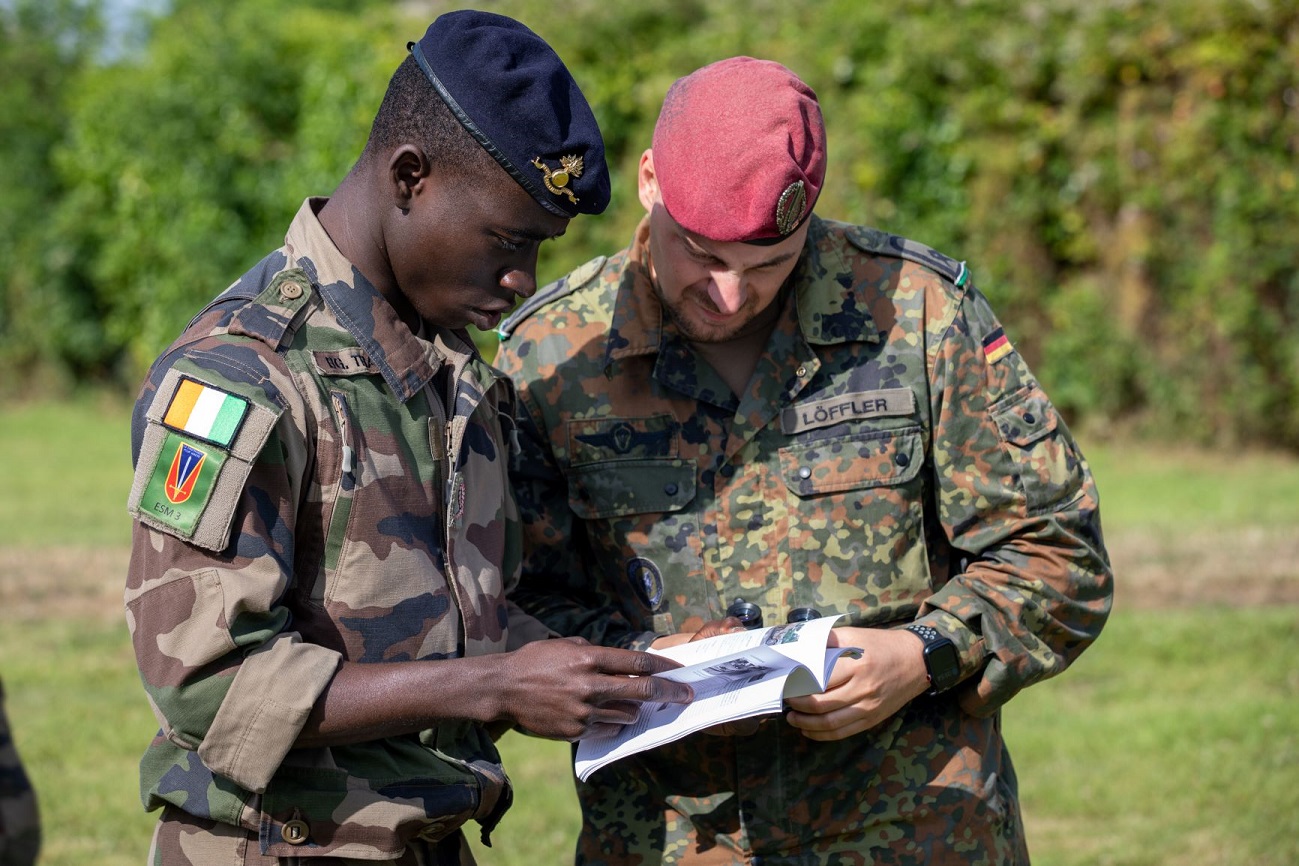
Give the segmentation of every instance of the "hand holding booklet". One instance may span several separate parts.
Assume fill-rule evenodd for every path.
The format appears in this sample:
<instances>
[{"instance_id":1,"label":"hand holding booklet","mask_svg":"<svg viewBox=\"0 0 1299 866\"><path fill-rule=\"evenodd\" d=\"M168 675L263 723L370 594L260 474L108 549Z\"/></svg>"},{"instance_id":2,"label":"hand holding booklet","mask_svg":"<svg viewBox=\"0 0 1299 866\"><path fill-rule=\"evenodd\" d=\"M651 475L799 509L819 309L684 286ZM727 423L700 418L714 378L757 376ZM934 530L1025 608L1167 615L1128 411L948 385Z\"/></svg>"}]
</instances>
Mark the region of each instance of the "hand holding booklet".
<instances>
[{"instance_id":1,"label":"hand holding booklet","mask_svg":"<svg viewBox=\"0 0 1299 866\"><path fill-rule=\"evenodd\" d=\"M690 684L696 693L693 702L687 705L660 703L643 703L638 718L612 736L580 740L575 761L575 773L584 781L597 769L623 757L664 744L706 728L752 716L780 712L784 699L824 691L836 661L844 654L861 654L857 648L828 646L831 629L841 614L808 621L720 635L651 652L679 661L684 667L655 675Z\"/></svg>"}]
</instances>

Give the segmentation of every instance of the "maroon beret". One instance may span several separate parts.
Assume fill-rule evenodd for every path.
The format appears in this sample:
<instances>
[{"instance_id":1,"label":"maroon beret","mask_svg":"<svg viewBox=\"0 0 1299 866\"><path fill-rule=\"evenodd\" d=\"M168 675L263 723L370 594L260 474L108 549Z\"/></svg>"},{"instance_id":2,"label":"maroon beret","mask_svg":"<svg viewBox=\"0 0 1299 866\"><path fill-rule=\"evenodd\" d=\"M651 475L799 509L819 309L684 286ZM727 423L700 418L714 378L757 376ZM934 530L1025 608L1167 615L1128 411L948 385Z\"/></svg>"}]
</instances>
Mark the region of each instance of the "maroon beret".
<instances>
[{"instance_id":1,"label":"maroon beret","mask_svg":"<svg viewBox=\"0 0 1299 866\"><path fill-rule=\"evenodd\" d=\"M774 243L795 230L811 212L823 184L826 160L825 130L815 92L786 67L774 62L739 56L710 64L676 81L668 91L652 137L653 165L665 209L683 228L718 242Z\"/></svg>"}]
</instances>

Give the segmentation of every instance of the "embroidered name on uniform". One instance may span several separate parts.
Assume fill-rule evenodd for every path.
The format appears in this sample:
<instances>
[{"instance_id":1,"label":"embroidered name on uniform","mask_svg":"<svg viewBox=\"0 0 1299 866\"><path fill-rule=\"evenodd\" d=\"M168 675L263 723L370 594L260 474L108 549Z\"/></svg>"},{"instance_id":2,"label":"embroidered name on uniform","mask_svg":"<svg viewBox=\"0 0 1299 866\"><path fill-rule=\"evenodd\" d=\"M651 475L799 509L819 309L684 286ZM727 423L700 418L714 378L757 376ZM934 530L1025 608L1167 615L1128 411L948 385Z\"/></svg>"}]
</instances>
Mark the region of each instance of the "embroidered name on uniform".
<instances>
[{"instance_id":1,"label":"embroidered name on uniform","mask_svg":"<svg viewBox=\"0 0 1299 866\"><path fill-rule=\"evenodd\" d=\"M227 449L233 441L248 410L248 401L243 398L183 377L172 398L162 420L164 424L172 429Z\"/></svg>"},{"instance_id":2,"label":"embroidered name on uniform","mask_svg":"<svg viewBox=\"0 0 1299 866\"><path fill-rule=\"evenodd\" d=\"M910 389L898 388L845 394L787 408L782 413L782 431L787 434L794 434L808 430L832 426L848 420L907 415L914 413L916 406L914 393Z\"/></svg>"},{"instance_id":3,"label":"embroidered name on uniform","mask_svg":"<svg viewBox=\"0 0 1299 866\"><path fill-rule=\"evenodd\" d=\"M982 340L982 344L986 362L992 364L1012 353L1014 349L1004 332L1003 328L999 327Z\"/></svg>"},{"instance_id":4,"label":"embroidered name on uniform","mask_svg":"<svg viewBox=\"0 0 1299 866\"><path fill-rule=\"evenodd\" d=\"M365 352L358 349L337 351L313 351L313 359L317 369L323 375L341 376L362 375L380 375L380 369Z\"/></svg>"}]
</instances>

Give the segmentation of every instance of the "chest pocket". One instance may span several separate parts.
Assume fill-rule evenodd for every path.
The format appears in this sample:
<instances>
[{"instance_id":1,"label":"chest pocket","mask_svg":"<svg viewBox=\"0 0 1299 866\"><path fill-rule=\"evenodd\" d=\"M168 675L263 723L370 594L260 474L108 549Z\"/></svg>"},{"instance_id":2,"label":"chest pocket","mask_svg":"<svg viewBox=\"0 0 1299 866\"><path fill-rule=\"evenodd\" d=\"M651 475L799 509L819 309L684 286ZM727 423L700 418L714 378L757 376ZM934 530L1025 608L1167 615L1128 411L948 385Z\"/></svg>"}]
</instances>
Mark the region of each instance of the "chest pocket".
<instances>
[{"instance_id":1,"label":"chest pocket","mask_svg":"<svg viewBox=\"0 0 1299 866\"><path fill-rule=\"evenodd\" d=\"M780 474L788 493L789 526L782 540L796 585L806 594L799 603L826 612L847 614L850 624L864 626L887 622L913 613L920 600L932 593L929 564L924 537L921 467L924 462L924 437L920 425L893 429L874 429L780 448Z\"/></svg>"},{"instance_id":2,"label":"chest pocket","mask_svg":"<svg viewBox=\"0 0 1299 866\"><path fill-rule=\"evenodd\" d=\"M676 421L669 415L664 414L641 418L603 418L568 421L569 482L570 506L577 516L587 521L630 515L679 511L695 496L695 470L693 464L679 458Z\"/></svg>"},{"instance_id":3,"label":"chest pocket","mask_svg":"<svg viewBox=\"0 0 1299 866\"><path fill-rule=\"evenodd\" d=\"M893 431L878 431L780 448L780 459L782 476L789 490L800 498L864 488L885 487L902 484L917 477L924 458L920 427Z\"/></svg>"},{"instance_id":4,"label":"chest pocket","mask_svg":"<svg viewBox=\"0 0 1299 866\"><path fill-rule=\"evenodd\" d=\"M636 629L673 633L685 613L706 603L694 598L707 589L698 578L703 569L697 517L692 506L696 497L696 466L679 455L678 427L670 414L643 418L603 418L568 422L567 441L570 464L567 474L570 511L585 525L586 532L575 533L589 545L584 556L591 579Z\"/></svg>"}]
</instances>

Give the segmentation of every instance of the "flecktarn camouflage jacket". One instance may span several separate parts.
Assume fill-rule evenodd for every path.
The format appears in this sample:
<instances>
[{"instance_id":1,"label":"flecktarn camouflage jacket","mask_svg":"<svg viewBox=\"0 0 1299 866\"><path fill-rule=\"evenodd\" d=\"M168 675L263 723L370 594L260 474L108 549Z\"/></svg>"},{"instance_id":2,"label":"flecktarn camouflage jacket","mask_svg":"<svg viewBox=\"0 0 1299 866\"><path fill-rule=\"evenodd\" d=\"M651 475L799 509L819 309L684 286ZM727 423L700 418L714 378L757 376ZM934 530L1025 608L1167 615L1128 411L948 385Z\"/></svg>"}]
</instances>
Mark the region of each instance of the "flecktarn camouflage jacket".
<instances>
[{"instance_id":1,"label":"flecktarn camouflage jacket","mask_svg":"<svg viewBox=\"0 0 1299 866\"><path fill-rule=\"evenodd\" d=\"M141 762L142 798L150 810L169 802L195 815L244 827L260 838L263 853L284 857L395 858L412 837L437 840L473 817L489 829L511 799L492 738L478 725L451 722L415 735L329 748L292 748L309 712L341 663L437 659L505 651L516 609L505 600L506 584L517 577L519 553L517 514L507 483L502 427L512 413L513 389L477 355L465 334L431 330L426 339L412 334L391 307L336 249L314 216L321 200L307 200L290 227L285 243L206 308L154 366L137 403L132 435L137 474L128 507L137 520L125 599L138 665L161 729ZM444 392L430 386L437 376L452 384Z\"/></svg>"},{"instance_id":2,"label":"flecktarn camouflage jacket","mask_svg":"<svg viewBox=\"0 0 1299 866\"><path fill-rule=\"evenodd\" d=\"M525 537L524 571L515 598L552 628L600 643L642 647L657 634L693 630L740 597L761 607L766 625L781 623L795 607L845 615L841 625L895 627L917 621L934 626L957 643L964 681L947 694L915 701L882 727L836 743L814 744L777 716L748 738L698 736L612 764L578 787L585 815L579 863L675 862L687 852L762 856L762 863L1008 863L1026 860L1014 773L1000 736L999 708L1021 689L1060 672L1097 637L1109 613L1112 585L1092 475L1062 419L1010 341L963 265L921 245L875 230L815 218L770 342L744 394L737 397L674 329L649 283L644 222L631 248L587 265L540 293L505 323L497 366L514 377L519 393L521 447L514 474Z\"/></svg>"}]
</instances>

